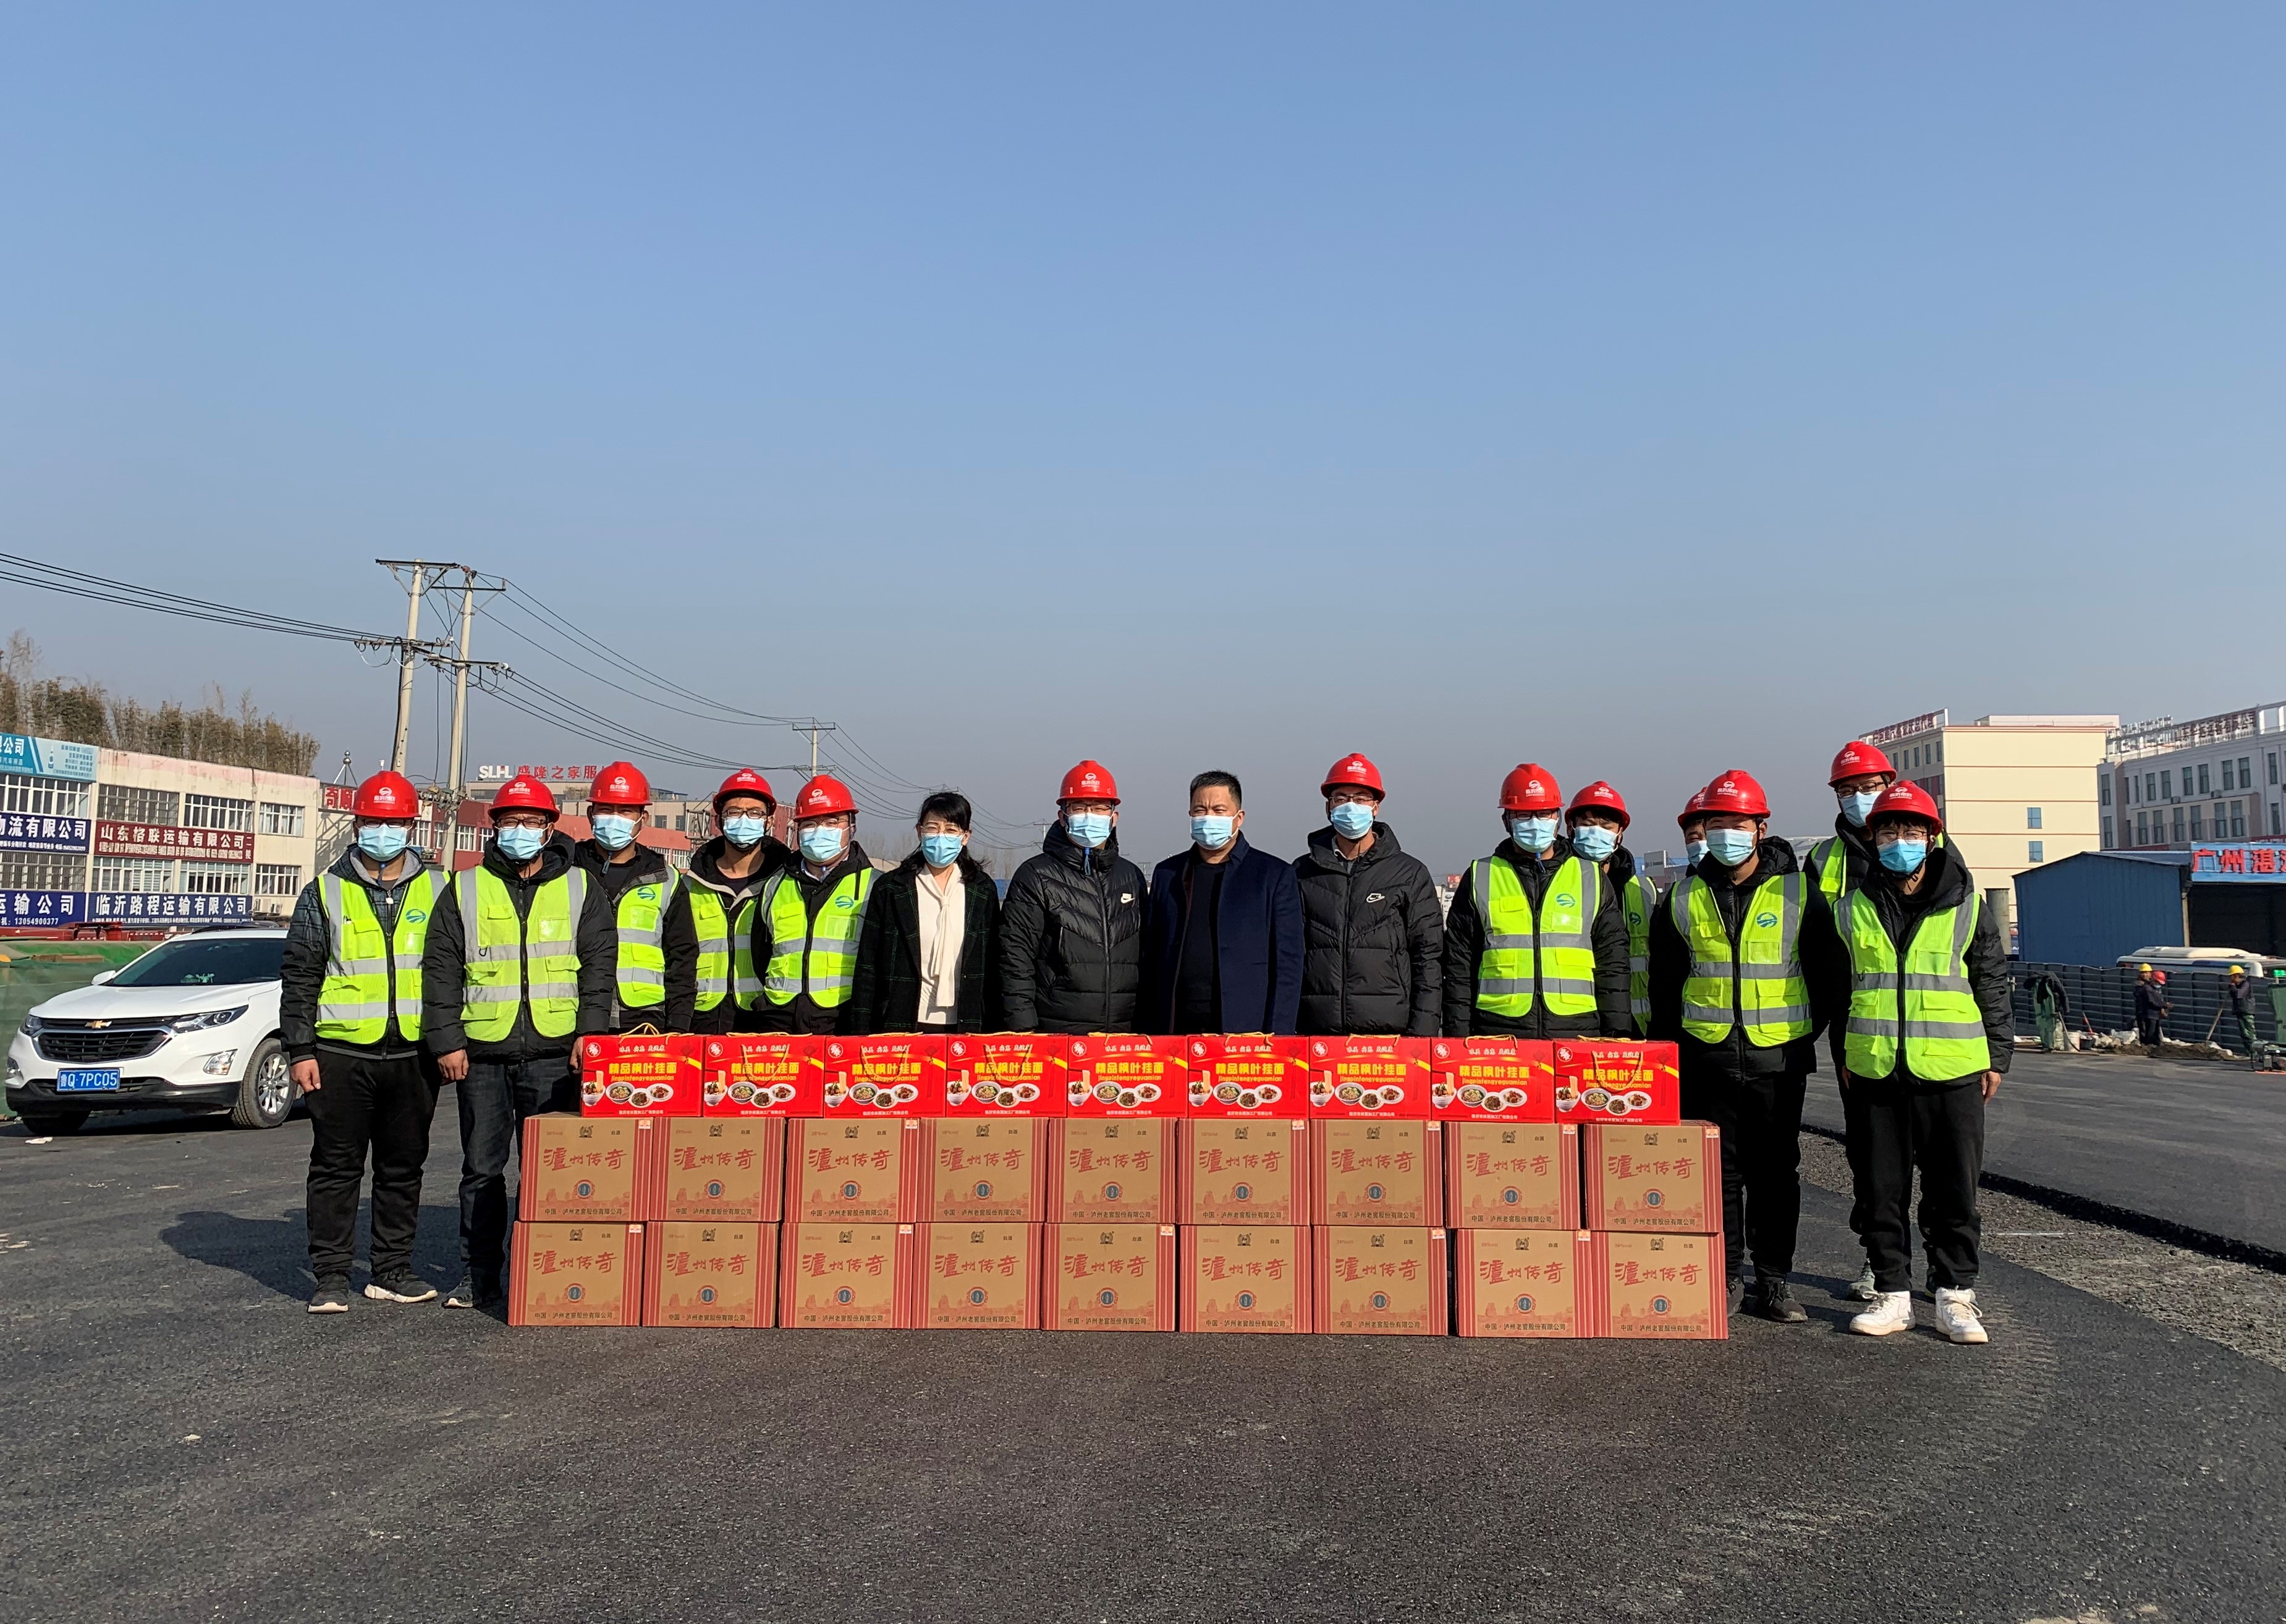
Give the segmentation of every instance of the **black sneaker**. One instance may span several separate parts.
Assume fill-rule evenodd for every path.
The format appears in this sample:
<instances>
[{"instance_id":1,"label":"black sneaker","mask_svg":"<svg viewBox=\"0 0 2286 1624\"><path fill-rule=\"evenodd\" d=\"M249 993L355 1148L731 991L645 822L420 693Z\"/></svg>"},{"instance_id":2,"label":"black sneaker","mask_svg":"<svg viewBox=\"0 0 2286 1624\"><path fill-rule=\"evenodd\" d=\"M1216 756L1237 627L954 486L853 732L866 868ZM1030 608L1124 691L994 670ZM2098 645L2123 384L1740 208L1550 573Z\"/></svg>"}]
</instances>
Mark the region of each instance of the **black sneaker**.
<instances>
[{"instance_id":1,"label":"black sneaker","mask_svg":"<svg viewBox=\"0 0 2286 1624\"><path fill-rule=\"evenodd\" d=\"M496 1282L477 1283L465 1275L445 1297L444 1304L445 1308L467 1310L497 1307L505 1302L505 1294Z\"/></svg>"},{"instance_id":2,"label":"black sneaker","mask_svg":"<svg viewBox=\"0 0 2286 1624\"><path fill-rule=\"evenodd\" d=\"M307 1304L307 1312L312 1314L346 1313L351 1305L347 1278L335 1276L319 1281L314 1292Z\"/></svg>"},{"instance_id":3,"label":"black sneaker","mask_svg":"<svg viewBox=\"0 0 2286 1624\"><path fill-rule=\"evenodd\" d=\"M1743 1278L1734 1276L1728 1280L1726 1289L1726 1299L1727 1312L1733 1314L1739 1313L1745 1305L1746 1296L1746 1284Z\"/></svg>"},{"instance_id":4,"label":"black sneaker","mask_svg":"<svg viewBox=\"0 0 2286 1624\"><path fill-rule=\"evenodd\" d=\"M1760 1317L1778 1323L1802 1323L1808 1320L1807 1312L1793 1299L1787 1280L1779 1276L1758 1276L1754 1312Z\"/></svg>"},{"instance_id":5,"label":"black sneaker","mask_svg":"<svg viewBox=\"0 0 2286 1624\"><path fill-rule=\"evenodd\" d=\"M408 1270L400 1270L374 1279L364 1288L367 1298L405 1305L420 1304L433 1300L438 1296L434 1288Z\"/></svg>"}]
</instances>

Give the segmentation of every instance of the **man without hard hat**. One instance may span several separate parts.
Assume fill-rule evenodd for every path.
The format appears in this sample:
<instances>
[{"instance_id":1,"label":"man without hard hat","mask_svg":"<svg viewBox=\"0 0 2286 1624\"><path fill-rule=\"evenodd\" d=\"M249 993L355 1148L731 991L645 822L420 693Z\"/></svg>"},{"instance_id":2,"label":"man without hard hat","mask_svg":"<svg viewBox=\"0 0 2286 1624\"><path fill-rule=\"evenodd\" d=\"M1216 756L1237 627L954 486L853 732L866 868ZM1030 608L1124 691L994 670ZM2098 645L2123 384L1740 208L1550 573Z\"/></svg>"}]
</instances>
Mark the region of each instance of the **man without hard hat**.
<instances>
[{"instance_id":1,"label":"man without hard hat","mask_svg":"<svg viewBox=\"0 0 2286 1624\"><path fill-rule=\"evenodd\" d=\"M1188 806L1191 847L1157 865L1152 877L1143 963L1141 1026L1154 1033L1259 1031L1290 1034L1296 1030L1303 970L1303 921L1295 876L1289 863L1250 847L1242 831L1245 818L1241 782L1228 771L1210 770L1191 780Z\"/></svg>"}]
</instances>

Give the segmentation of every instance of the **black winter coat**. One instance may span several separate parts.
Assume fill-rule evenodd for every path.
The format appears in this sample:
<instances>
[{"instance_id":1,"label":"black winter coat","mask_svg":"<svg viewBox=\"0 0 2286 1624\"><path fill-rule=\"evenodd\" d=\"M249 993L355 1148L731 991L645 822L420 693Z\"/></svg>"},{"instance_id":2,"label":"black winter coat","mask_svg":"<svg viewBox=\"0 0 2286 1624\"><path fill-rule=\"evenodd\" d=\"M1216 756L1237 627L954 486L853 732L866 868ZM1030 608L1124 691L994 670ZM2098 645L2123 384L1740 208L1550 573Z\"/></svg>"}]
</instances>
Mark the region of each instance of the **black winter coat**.
<instances>
[{"instance_id":1,"label":"black winter coat","mask_svg":"<svg viewBox=\"0 0 2286 1624\"><path fill-rule=\"evenodd\" d=\"M623 1009L618 1003L615 964L611 1032L648 1024L671 1033L691 1032L695 1008L698 939L687 897L679 884L661 916L661 947L665 960L664 1002L655 1006ZM671 871L665 855L655 849L637 845L635 856L622 863L611 862L611 855L591 839L576 845L577 861L602 887L613 915L615 933L619 898L628 889L645 883L665 883Z\"/></svg>"},{"instance_id":2,"label":"black winter coat","mask_svg":"<svg viewBox=\"0 0 2286 1624\"><path fill-rule=\"evenodd\" d=\"M922 1030L917 1020L922 983L917 891L926 863L918 852L876 879L863 925L854 990L842 1030L850 1034L892 1033ZM950 1027L926 1029L973 1033L999 1030L1000 898L996 884L983 868L964 853L958 862L963 890L963 929L957 979L955 1017Z\"/></svg>"},{"instance_id":3,"label":"black winter coat","mask_svg":"<svg viewBox=\"0 0 2286 1624\"><path fill-rule=\"evenodd\" d=\"M1541 1038L1633 1036L1627 928L1617 888L1598 873L1599 906L1590 926L1590 944L1594 955L1596 1012L1585 1015L1550 1014L1538 991L1539 966L1535 955L1535 991L1532 1011L1520 1019L1491 1014L1476 1007L1478 966L1483 955L1486 930L1466 872L1446 916L1443 983L1444 1037L1510 1036ZM1525 894L1537 910L1546 882L1571 854L1569 838L1559 834L1544 862L1526 853L1511 840L1503 840L1492 855L1516 869Z\"/></svg>"},{"instance_id":4,"label":"black winter coat","mask_svg":"<svg viewBox=\"0 0 2286 1624\"><path fill-rule=\"evenodd\" d=\"M1136 1032L1148 887L1139 868L1118 855L1116 831L1103 847L1090 851L1073 841L1060 822L1048 829L1041 854L1025 861L1012 881L1002 911L1001 984L1006 1028L1011 1031Z\"/></svg>"},{"instance_id":5,"label":"black winter coat","mask_svg":"<svg viewBox=\"0 0 2286 1624\"><path fill-rule=\"evenodd\" d=\"M834 1008L821 1008L805 989L786 1005L775 1005L764 995L752 1012L742 1012L740 1026L750 1030L821 1034L842 1031L844 1017L855 997L855 969L851 999ZM821 905L848 874L871 867L863 848L853 838L842 857L819 877L813 878L799 858L784 872L787 881L799 887L813 932ZM776 944L769 910L757 907L749 940L755 974L764 977ZM857 940L861 953L864 929L861 921ZM882 877L877 874L872 883L877 888Z\"/></svg>"},{"instance_id":6,"label":"black winter coat","mask_svg":"<svg viewBox=\"0 0 2286 1624\"><path fill-rule=\"evenodd\" d=\"M1293 863L1303 902L1305 948L1299 1029L1305 1034L1391 1034L1422 1037L1439 1036L1446 926L1429 869L1419 860L1402 850L1391 827L1376 821L1372 845L1353 862L1342 857L1330 825L1312 833L1307 852Z\"/></svg>"},{"instance_id":7,"label":"black winter coat","mask_svg":"<svg viewBox=\"0 0 2286 1624\"><path fill-rule=\"evenodd\" d=\"M475 884L473 870L459 872L432 919L423 956L423 1044L440 1057L465 1048L473 1061L501 1062L569 1055L576 1036L606 1032L614 999L617 938L611 905L601 886L590 883L574 934L579 965L579 1007L572 1036L542 1037L532 1031L528 1005L520 1006L509 1037L495 1044L469 1043L461 1021L465 981L465 942L458 895L460 886ZM481 865L503 881L520 917L527 917L532 895L540 886L569 871L574 864L574 845L567 836L558 834L541 849L535 875L524 879L519 864L501 855L494 843L486 843Z\"/></svg>"},{"instance_id":8,"label":"black winter coat","mask_svg":"<svg viewBox=\"0 0 2286 1624\"><path fill-rule=\"evenodd\" d=\"M324 908L319 882L312 880L299 895L282 955L280 1036L289 1062L315 1058L319 1048L374 1058L400 1057L418 1052L418 1042L404 1038L395 1014L396 972L392 965L385 969L391 1010L379 1041L367 1045L330 1039L319 1042L314 1031L319 997L330 953L332 929ZM418 876L434 867L408 847L405 874L392 885L374 879L353 846L327 871L363 889L383 934L393 935L407 885ZM449 898L449 883L438 895Z\"/></svg>"},{"instance_id":9,"label":"black winter coat","mask_svg":"<svg viewBox=\"0 0 2286 1624\"><path fill-rule=\"evenodd\" d=\"M1975 892L1974 875L1951 845L1932 846L1923 864L1927 878L1917 892L1906 894L1901 882L1911 877L1896 875L1877 863L1870 871L1864 889L1900 956L1920 920L1932 911L1968 905ZM1982 910L1967 950L1965 969L1985 1028L1989 1070L2006 1074L2014 1052L2012 977L1999 922L1989 910ZM1977 1073L1957 1078L1922 1079L1906 1070L1901 1052L1898 1068L1884 1085L1919 1089L1960 1087L1976 1080ZM1831 1036L1838 1072L1841 1068L1847 1024L1846 1011L1833 1022Z\"/></svg>"},{"instance_id":10,"label":"black winter coat","mask_svg":"<svg viewBox=\"0 0 2286 1624\"><path fill-rule=\"evenodd\" d=\"M758 895L771 876L796 861L789 847L772 837L765 836L761 843L763 855L753 873L742 879L729 878L721 871L720 859L729 848L726 838L717 834L693 853L683 881L713 893L720 900L728 922L734 921L738 910L748 897ZM691 1029L701 1034L727 1033L742 1028L734 992L713 1009L693 1013Z\"/></svg>"}]
</instances>

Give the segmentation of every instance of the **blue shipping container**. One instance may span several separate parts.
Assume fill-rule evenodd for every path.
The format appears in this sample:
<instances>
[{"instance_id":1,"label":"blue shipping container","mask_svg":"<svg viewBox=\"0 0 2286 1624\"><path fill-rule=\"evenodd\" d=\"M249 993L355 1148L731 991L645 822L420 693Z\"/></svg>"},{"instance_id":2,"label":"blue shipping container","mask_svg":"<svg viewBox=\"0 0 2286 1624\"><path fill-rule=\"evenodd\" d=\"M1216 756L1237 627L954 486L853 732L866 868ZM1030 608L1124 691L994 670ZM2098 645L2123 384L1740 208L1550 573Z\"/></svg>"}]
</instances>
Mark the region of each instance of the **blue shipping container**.
<instances>
[{"instance_id":1,"label":"blue shipping container","mask_svg":"<svg viewBox=\"0 0 2286 1624\"><path fill-rule=\"evenodd\" d=\"M2189 852L2084 852L2018 874L2014 879L2020 958L2027 962L2105 966L2143 947L2187 945L2185 903L2190 857Z\"/></svg>"}]
</instances>

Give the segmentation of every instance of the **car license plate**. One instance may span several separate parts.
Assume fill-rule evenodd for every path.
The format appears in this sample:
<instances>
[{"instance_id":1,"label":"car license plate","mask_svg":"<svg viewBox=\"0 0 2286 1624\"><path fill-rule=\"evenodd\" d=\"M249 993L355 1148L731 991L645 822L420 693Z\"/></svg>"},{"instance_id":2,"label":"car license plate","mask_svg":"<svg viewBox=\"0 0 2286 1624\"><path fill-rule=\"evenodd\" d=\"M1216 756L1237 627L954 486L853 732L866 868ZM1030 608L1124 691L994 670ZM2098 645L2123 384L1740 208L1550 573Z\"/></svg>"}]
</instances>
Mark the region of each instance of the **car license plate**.
<instances>
[{"instance_id":1,"label":"car license plate","mask_svg":"<svg viewBox=\"0 0 2286 1624\"><path fill-rule=\"evenodd\" d=\"M120 1089L122 1074L118 1068L82 1068L59 1070L55 1085L58 1092L114 1092Z\"/></svg>"}]
</instances>

